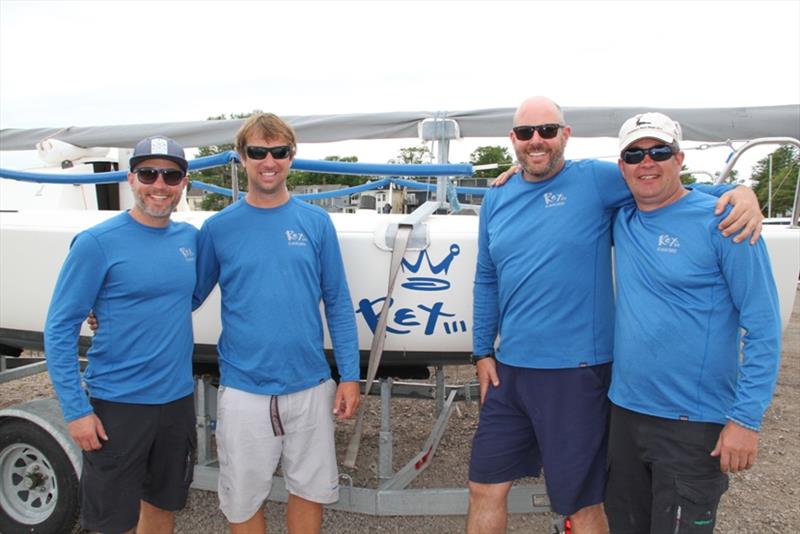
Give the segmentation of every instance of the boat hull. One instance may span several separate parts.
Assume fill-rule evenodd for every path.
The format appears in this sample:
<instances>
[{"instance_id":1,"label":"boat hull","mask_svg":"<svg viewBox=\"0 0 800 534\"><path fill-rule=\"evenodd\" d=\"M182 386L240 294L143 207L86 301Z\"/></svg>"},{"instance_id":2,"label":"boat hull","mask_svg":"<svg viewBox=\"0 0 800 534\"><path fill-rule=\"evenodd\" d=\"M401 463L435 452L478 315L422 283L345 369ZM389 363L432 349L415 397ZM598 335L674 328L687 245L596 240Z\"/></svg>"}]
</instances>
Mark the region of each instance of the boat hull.
<instances>
[{"instance_id":1,"label":"boat hull","mask_svg":"<svg viewBox=\"0 0 800 534\"><path fill-rule=\"evenodd\" d=\"M471 349L472 307L472 288L477 250L477 216L432 215L415 230L404 258L392 296L383 361L385 366L412 367L466 363ZM42 349L42 333L52 292L71 241L76 234L117 214L113 211L65 211L31 210L0 213L0 343L7 349ZM362 362L365 366L379 313L387 294L391 255L386 236L393 234L404 216L363 212L355 214L331 214L339 238L357 320ZM779 225L764 226L763 236L768 247L779 292L783 325L788 325L800 269L800 229ZM216 363L215 346L220 333L220 296L218 286L193 316L196 363ZM177 212L174 218L200 227L212 212ZM84 323L81 333L81 351L86 351L92 333ZM330 349L330 341L326 330L326 349Z\"/></svg>"}]
</instances>

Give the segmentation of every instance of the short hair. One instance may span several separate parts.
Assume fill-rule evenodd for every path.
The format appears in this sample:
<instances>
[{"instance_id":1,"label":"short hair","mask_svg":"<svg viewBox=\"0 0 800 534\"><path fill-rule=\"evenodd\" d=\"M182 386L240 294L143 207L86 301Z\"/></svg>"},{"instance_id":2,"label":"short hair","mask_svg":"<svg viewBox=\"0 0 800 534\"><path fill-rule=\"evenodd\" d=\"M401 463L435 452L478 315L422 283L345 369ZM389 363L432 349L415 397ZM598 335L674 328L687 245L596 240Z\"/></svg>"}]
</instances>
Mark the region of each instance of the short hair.
<instances>
[{"instance_id":1,"label":"short hair","mask_svg":"<svg viewBox=\"0 0 800 534\"><path fill-rule=\"evenodd\" d=\"M246 155L245 151L247 142L247 138L254 134L265 139L281 138L286 140L291 147L293 157L296 151L296 136L292 127L286 122L273 113L258 113L249 117L243 124L238 131L235 137L235 148L240 157L244 159Z\"/></svg>"}]
</instances>

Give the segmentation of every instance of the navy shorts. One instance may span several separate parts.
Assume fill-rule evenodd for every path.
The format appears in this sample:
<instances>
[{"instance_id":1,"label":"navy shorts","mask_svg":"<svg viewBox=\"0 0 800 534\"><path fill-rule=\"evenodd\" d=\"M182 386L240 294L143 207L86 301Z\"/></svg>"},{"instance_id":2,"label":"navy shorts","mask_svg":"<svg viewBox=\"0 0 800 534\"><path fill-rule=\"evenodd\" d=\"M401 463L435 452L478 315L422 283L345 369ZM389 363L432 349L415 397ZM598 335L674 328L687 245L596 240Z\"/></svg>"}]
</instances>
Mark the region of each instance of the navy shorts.
<instances>
[{"instance_id":1,"label":"navy shorts","mask_svg":"<svg viewBox=\"0 0 800 534\"><path fill-rule=\"evenodd\" d=\"M109 439L97 451L83 452L83 465L80 483L81 499L81 524L86 530L108 533L125 532L134 528L139 520L140 499L169 512L184 508L193 475L196 446L195 414L193 396L189 396L164 404L151 405L122 403L91 399L94 411L103 424Z\"/></svg>"},{"instance_id":2,"label":"navy shorts","mask_svg":"<svg viewBox=\"0 0 800 534\"><path fill-rule=\"evenodd\" d=\"M723 426L719 424L666 419L634 412L612 404L609 444L609 475L605 506L611 532L622 534L677 532L689 534L713 533L716 525L716 510L721 497L728 487L728 476L720 470L720 459L709 455L715 446Z\"/></svg>"},{"instance_id":3,"label":"navy shorts","mask_svg":"<svg viewBox=\"0 0 800 534\"><path fill-rule=\"evenodd\" d=\"M490 386L480 413L479 424L473 440L469 477L470 481L484 484L503 483L530 476L537 477L544 468L546 486L552 509L561 515L569 515L587 506L603 502L607 474L606 467L609 403L607 395L611 372L611 364L565 369L534 369L515 367L496 362L500 386Z\"/></svg>"}]
</instances>

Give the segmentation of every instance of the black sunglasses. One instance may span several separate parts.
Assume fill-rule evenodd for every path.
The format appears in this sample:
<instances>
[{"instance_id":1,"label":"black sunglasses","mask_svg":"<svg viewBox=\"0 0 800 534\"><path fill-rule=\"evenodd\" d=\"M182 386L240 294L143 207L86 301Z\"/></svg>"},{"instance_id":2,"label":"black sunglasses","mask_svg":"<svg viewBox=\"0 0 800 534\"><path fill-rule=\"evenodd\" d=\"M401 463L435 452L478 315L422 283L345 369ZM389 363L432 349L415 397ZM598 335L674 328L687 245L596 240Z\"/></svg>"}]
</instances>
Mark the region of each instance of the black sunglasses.
<instances>
[{"instance_id":1,"label":"black sunglasses","mask_svg":"<svg viewBox=\"0 0 800 534\"><path fill-rule=\"evenodd\" d=\"M640 163L644 160L645 155L649 155L652 160L658 162L665 161L671 158L675 153L673 147L668 145L658 145L653 147L645 149L641 148L629 148L621 152L621 159L627 164L636 164Z\"/></svg>"},{"instance_id":2,"label":"black sunglasses","mask_svg":"<svg viewBox=\"0 0 800 534\"><path fill-rule=\"evenodd\" d=\"M246 146L246 154L248 158L259 160L266 159L267 154L271 154L274 159L284 159L290 156L292 152L292 147L288 145L283 145L279 146L270 147L256 146Z\"/></svg>"},{"instance_id":3,"label":"black sunglasses","mask_svg":"<svg viewBox=\"0 0 800 534\"><path fill-rule=\"evenodd\" d=\"M175 186L180 184L185 175L184 171L178 169L154 168L144 167L135 170L136 175L139 182L146 185L150 185L155 183L159 174L161 175L165 184L169 186Z\"/></svg>"},{"instance_id":4,"label":"black sunglasses","mask_svg":"<svg viewBox=\"0 0 800 534\"><path fill-rule=\"evenodd\" d=\"M530 140L533 136L534 132L538 132L540 137L544 139L551 139L556 137L559 129L564 127L564 125L553 123L548 123L550 124L517 126L512 128L517 138L522 141Z\"/></svg>"}]
</instances>

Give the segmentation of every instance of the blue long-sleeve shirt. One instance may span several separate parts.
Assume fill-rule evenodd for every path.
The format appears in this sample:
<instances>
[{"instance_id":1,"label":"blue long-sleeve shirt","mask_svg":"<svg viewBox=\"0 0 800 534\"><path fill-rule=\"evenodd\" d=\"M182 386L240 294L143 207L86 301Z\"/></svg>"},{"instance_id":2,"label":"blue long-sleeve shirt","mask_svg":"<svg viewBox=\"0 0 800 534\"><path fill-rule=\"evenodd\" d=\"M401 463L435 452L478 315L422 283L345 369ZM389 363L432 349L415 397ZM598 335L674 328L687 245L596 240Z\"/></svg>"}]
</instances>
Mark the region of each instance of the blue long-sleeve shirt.
<instances>
[{"instance_id":1,"label":"blue long-sleeve shirt","mask_svg":"<svg viewBox=\"0 0 800 534\"><path fill-rule=\"evenodd\" d=\"M285 394L309 388L330 377L330 369L323 351L324 332L319 305L323 303L339 374L344 381L359 380L359 355L355 317L335 229L327 213L319 208L292 198L283 206L268 209L251 206L243 199L208 219L201 229L198 245L198 282L194 299L195 306L200 304L218 282L221 290L222 332L217 345L222 384L258 394Z\"/></svg>"},{"instance_id":2,"label":"blue long-sleeve shirt","mask_svg":"<svg viewBox=\"0 0 800 534\"><path fill-rule=\"evenodd\" d=\"M617 318L612 382L609 396L614 403L630 410L659 417L724 424L729 419L757 431L771 399L778 373L780 350L780 322L778 298L766 248L762 239L755 246L737 245L720 235L717 226L722 217L712 215L716 198L694 191L675 202L658 210L643 212L631 206L621 209L614 225L617 292ZM739 346L743 339L743 359L739 359ZM747 333L740 339L741 328Z\"/></svg>"},{"instance_id":3,"label":"blue long-sleeve shirt","mask_svg":"<svg viewBox=\"0 0 800 534\"><path fill-rule=\"evenodd\" d=\"M505 364L533 368L567 368L608 363L613 357L614 305L611 262L611 223L619 207L634 205L633 198L616 164L597 160L566 161L562 170L550 179L539 182L527 182L519 172L504 185L487 191L480 212L477 262L473 296L473 352L478 355L492 352L498 337L497 358ZM732 189L731 185L696 184L696 188L719 196Z\"/></svg>"},{"instance_id":4,"label":"blue long-sleeve shirt","mask_svg":"<svg viewBox=\"0 0 800 534\"><path fill-rule=\"evenodd\" d=\"M518 172L503 186L488 190L481 208L478 241L478 256L474 289L473 350L477 355L492 351L498 334L497 359L509 365L534 368L565 368L606 363L612 360L614 311L610 253L611 243L611 220L617 208L632 200L615 164L593 160L566 161L564 168L556 176L541 182L527 182Z\"/></svg>"},{"instance_id":5,"label":"blue long-sleeve shirt","mask_svg":"<svg viewBox=\"0 0 800 534\"><path fill-rule=\"evenodd\" d=\"M191 319L192 293L195 283L196 228L188 224L171 222L166 228L154 228L140 224L125 212L79 234L74 239L58 279L51 302L45 327L45 349L49 372L66 420L71 421L93 412L81 385L78 357L79 328L91 309L103 324L93 337L84 378L92 398L127 403L158 404L172 401L193 393L191 361L193 344Z\"/></svg>"}]
</instances>

